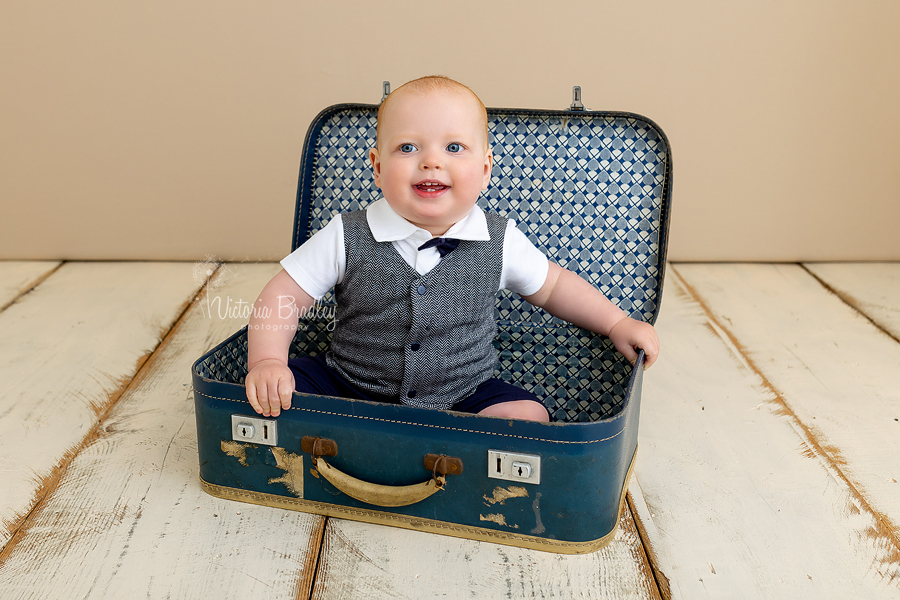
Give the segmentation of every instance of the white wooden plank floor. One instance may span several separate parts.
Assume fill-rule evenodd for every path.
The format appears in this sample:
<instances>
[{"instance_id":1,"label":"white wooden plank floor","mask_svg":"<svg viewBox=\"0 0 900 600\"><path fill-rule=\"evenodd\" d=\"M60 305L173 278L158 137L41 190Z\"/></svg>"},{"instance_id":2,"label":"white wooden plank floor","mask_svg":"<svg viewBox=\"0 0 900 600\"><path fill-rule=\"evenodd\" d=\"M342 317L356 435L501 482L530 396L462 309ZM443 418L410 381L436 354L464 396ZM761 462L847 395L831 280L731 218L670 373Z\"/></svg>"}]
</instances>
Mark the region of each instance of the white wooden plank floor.
<instances>
[{"instance_id":1,"label":"white wooden plank floor","mask_svg":"<svg viewBox=\"0 0 900 600\"><path fill-rule=\"evenodd\" d=\"M199 288L191 273L192 265L175 263L67 263L0 313L1 344L0 349L0 439L3 445L0 461L3 483L0 493L0 543L6 544L18 529L20 522L53 486L68 462L94 433L97 426Z\"/></svg>"},{"instance_id":2,"label":"white wooden plank floor","mask_svg":"<svg viewBox=\"0 0 900 600\"><path fill-rule=\"evenodd\" d=\"M211 299L251 302L278 265L223 265L209 282L188 263L0 263L0 473L0 598L473 598L900 598L900 263L783 265L685 264L670 267L658 327L663 344L662 360L645 375L638 458L618 536L606 549L586 556L562 556L223 501L199 490L190 370L192 361L246 322L240 315L220 314Z\"/></svg>"},{"instance_id":3,"label":"white wooden plank floor","mask_svg":"<svg viewBox=\"0 0 900 600\"><path fill-rule=\"evenodd\" d=\"M900 429L894 419L899 411L900 345L883 334L821 286L799 266L722 265L678 265L670 270L658 327L667 355L645 378L636 484L630 492L655 565L669 582L672 598L900 598L900 579L897 575L896 497L878 490L895 485L896 454L879 457L869 437L888 438ZM850 363L866 359L844 354L844 340L859 333L888 354L874 363L873 384L856 380ZM804 364L831 371L827 387L809 385L810 371ZM846 407L859 415L844 427L834 413ZM816 341L824 327L839 345ZM849 449L861 446L857 461L851 461ZM869 479L865 484L855 480L854 472ZM878 389L871 398L862 389ZM845 431L839 442L833 429Z\"/></svg>"}]
</instances>

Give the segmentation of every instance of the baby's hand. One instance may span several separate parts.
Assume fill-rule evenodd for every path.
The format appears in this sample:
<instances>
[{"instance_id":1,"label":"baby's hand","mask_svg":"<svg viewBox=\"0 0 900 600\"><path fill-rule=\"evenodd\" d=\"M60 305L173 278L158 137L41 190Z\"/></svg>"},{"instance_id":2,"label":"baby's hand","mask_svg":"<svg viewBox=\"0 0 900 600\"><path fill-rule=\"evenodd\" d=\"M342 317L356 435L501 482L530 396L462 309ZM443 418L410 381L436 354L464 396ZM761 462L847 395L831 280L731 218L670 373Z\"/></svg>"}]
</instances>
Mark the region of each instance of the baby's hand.
<instances>
[{"instance_id":1,"label":"baby's hand","mask_svg":"<svg viewBox=\"0 0 900 600\"><path fill-rule=\"evenodd\" d=\"M245 382L248 400L256 412L268 416L277 417L282 409L286 410L291 407L291 400L295 385L293 374L287 365L276 359L267 359L259 362L251 369L246 378Z\"/></svg>"},{"instance_id":2,"label":"baby's hand","mask_svg":"<svg viewBox=\"0 0 900 600\"><path fill-rule=\"evenodd\" d=\"M652 325L626 317L617 322L610 331L608 336L619 351L633 364L637 357L637 349L643 349L645 353L645 368L649 368L658 358L660 343L656 332Z\"/></svg>"}]
</instances>

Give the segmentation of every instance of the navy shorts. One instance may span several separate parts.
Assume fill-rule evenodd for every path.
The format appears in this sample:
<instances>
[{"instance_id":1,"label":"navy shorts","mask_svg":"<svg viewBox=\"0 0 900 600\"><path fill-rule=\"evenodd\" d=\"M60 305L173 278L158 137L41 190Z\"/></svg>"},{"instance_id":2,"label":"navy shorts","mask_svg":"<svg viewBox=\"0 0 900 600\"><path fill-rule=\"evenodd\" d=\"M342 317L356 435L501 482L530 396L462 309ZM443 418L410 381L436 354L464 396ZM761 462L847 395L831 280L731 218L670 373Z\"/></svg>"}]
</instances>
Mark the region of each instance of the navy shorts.
<instances>
[{"instance_id":1,"label":"navy shorts","mask_svg":"<svg viewBox=\"0 0 900 600\"><path fill-rule=\"evenodd\" d=\"M294 375L296 391L311 394L399 404L398 399L358 390L328 366L323 355L311 357L306 356L288 360L288 365ZM492 405L515 400L531 400L543 404L534 394L498 379L489 379L478 387L470 396L454 404L450 410L476 414Z\"/></svg>"}]
</instances>

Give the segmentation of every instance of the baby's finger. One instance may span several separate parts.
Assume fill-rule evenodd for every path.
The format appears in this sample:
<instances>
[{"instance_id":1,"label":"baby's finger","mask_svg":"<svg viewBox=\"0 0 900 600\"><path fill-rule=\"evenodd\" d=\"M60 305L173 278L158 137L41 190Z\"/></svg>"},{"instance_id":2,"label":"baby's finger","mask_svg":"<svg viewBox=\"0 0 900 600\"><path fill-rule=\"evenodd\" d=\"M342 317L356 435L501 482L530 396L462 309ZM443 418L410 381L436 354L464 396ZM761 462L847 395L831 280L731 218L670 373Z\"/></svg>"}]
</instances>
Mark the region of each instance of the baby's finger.
<instances>
[{"instance_id":1,"label":"baby's finger","mask_svg":"<svg viewBox=\"0 0 900 600\"><path fill-rule=\"evenodd\" d=\"M269 416L276 417L280 414L281 408L281 404L279 396L278 382L277 380L273 381L269 380L267 383L266 391L268 403L268 412L264 415Z\"/></svg>"},{"instance_id":2,"label":"baby's finger","mask_svg":"<svg viewBox=\"0 0 900 600\"><path fill-rule=\"evenodd\" d=\"M645 369L649 369L656 361L658 357L659 353L659 344L658 340L648 342L650 343L646 344L645 353Z\"/></svg>"},{"instance_id":3,"label":"baby's finger","mask_svg":"<svg viewBox=\"0 0 900 600\"><path fill-rule=\"evenodd\" d=\"M293 380L286 378L281 378L278 383L278 392L281 403L281 407L285 410L291 408L292 394L294 387Z\"/></svg>"},{"instance_id":4,"label":"baby's finger","mask_svg":"<svg viewBox=\"0 0 900 600\"><path fill-rule=\"evenodd\" d=\"M270 416L271 411L268 386L266 381L260 381L257 392L262 414L265 416Z\"/></svg>"},{"instance_id":5,"label":"baby's finger","mask_svg":"<svg viewBox=\"0 0 900 600\"><path fill-rule=\"evenodd\" d=\"M251 382L246 382L246 391L248 400L252 407L258 414L262 412L262 409L259 402L257 395L257 391L255 383Z\"/></svg>"},{"instance_id":6,"label":"baby's finger","mask_svg":"<svg viewBox=\"0 0 900 600\"><path fill-rule=\"evenodd\" d=\"M627 345L620 349L620 351L633 366L638 356L634 348L629 345Z\"/></svg>"}]
</instances>

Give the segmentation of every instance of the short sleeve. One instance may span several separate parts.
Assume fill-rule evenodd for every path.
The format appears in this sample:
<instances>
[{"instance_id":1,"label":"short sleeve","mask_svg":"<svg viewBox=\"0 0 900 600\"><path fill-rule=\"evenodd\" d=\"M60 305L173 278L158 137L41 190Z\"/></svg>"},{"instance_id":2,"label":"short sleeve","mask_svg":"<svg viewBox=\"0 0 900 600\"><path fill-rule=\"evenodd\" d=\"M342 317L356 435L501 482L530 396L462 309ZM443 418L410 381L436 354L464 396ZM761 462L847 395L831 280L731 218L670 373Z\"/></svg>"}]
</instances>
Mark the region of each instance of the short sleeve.
<instances>
[{"instance_id":1,"label":"short sleeve","mask_svg":"<svg viewBox=\"0 0 900 600\"><path fill-rule=\"evenodd\" d=\"M338 214L323 228L281 261L282 267L304 291L316 300L320 299L339 282L343 279L346 263L342 218Z\"/></svg>"},{"instance_id":2,"label":"short sleeve","mask_svg":"<svg viewBox=\"0 0 900 600\"><path fill-rule=\"evenodd\" d=\"M546 256L529 240L525 234L516 227L514 220L509 220L505 234L503 250L503 270L501 276L500 289L508 289L522 296L526 296L536 293L543 285L546 280L549 269L549 262Z\"/></svg>"}]
</instances>

